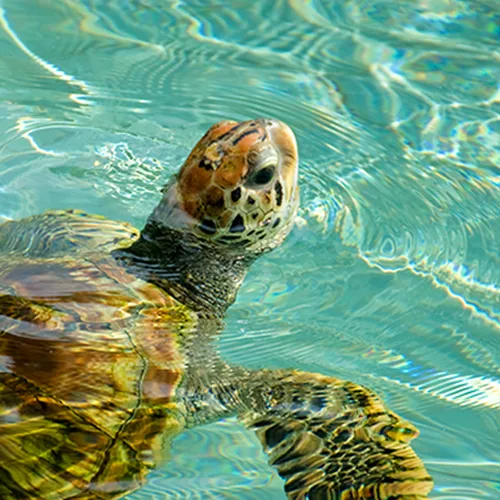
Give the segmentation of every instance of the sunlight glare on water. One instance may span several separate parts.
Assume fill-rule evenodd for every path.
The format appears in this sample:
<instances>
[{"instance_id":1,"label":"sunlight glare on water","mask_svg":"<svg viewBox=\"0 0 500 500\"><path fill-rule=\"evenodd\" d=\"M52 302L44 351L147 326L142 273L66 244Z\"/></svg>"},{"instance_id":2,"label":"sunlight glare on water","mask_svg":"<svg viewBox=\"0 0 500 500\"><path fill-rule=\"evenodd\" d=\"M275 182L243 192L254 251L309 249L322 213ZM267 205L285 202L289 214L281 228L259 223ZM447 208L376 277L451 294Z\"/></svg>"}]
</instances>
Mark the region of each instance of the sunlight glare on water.
<instances>
[{"instance_id":1,"label":"sunlight glare on water","mask_svg":"<svg viewBox=\"0 0 500 500\"><path fill-rule=\"evenodd\" d=\"M367 385L382 395L391 409L413 422L422 431L414 446L435 480L434 499L500 499L500 9L497 0L376 0L236 2L125 0L0 0L0 220L20 218L49 209L76 208L141 225L158 200L160 189L209 125L219 120L271 116L287 122L298 136L301 159L302 204L295 230L284 246L255 264L230 312L218 347L227 360L250 367L291 367L333 375ZM188 498L284 498L281 480L268 465L255 436L232 420L190 430L175 441L169 463L153 473L149 485L129 498Z\"/></svg>"}]
</instances>

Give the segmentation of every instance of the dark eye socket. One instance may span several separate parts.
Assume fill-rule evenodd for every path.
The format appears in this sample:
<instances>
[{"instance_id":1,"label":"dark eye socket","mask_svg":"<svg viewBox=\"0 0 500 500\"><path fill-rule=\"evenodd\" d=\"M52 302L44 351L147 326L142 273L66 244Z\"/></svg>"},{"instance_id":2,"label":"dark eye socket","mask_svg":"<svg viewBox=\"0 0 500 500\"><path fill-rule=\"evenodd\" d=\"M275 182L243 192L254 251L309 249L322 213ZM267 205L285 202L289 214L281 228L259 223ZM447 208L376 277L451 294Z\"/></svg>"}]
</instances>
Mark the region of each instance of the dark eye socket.
<instances>
[{"instance_id":1,"label":"dark eye socket","mask_svg":"<svg viewBox=\"0 0 500 500\"><path fill-rule=\"evenodd\" d=\"M271 181L274 176L276 168L274 165L272 165L263 168L257 171L251 178L252 184L260 185L264 185Z\"/></svg>"}]
</instances>

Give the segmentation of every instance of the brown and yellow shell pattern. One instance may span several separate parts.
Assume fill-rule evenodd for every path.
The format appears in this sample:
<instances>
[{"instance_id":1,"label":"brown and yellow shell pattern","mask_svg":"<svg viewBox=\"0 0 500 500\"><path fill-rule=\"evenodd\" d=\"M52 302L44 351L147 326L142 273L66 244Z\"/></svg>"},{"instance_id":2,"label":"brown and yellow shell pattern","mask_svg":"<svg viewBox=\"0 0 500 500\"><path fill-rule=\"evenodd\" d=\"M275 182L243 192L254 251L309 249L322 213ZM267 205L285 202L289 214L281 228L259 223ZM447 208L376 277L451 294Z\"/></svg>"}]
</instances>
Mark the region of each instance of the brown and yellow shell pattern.
<instances>
[{"instance_id":1,"label":"brown and yellow shell pattern","mask_svg":"<svg viewBox=\"0 0 500 500\"><path fill-rule=\"evenodd\" d=\"M0 498L78 498L85 492L92 498L128 491L138 486L153 463L152 454L161 450L162 441L182 425L174 403L175 391L182 377L185 364L177 345L180 339L196 328L196 315L154 286L130 274L113 259L92 250L79 257L37 258L23 259L21 266L15 259L0 259L0 459ZM74 212L64 214L66 227L92 229L104 234L107 221ZM137 237L137 232L126 225L118 227L113 230L127 242ZM111 244L117 245L116 235L107 233Z\"/></svg>"}]
</instances>

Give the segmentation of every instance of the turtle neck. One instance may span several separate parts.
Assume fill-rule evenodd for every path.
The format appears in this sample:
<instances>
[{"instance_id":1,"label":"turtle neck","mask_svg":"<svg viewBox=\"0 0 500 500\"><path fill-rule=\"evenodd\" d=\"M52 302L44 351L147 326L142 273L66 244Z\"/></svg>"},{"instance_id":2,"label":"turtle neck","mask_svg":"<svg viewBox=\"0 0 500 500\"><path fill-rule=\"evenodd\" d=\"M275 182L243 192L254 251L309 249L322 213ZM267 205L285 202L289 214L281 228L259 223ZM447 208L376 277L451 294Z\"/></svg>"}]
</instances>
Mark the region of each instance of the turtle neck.
<instances>
[{"instance_id":1,"label":"turtle neck","mask_svg":"<svg viewBox=\"0 0 500 500\"><path fill-rule=\"evenodd\" d=\"M114 256L128 267L133 273L163 289L174 298L196 312L211 317L222 318L228 308L234 301L238 290L250 266L259 254L254 252L245 252L241 248L237 250L208 242L187 231L168 227L150 218L141 233L140 237L130 247L114 251Z\"/></svg>"}]
</instances>

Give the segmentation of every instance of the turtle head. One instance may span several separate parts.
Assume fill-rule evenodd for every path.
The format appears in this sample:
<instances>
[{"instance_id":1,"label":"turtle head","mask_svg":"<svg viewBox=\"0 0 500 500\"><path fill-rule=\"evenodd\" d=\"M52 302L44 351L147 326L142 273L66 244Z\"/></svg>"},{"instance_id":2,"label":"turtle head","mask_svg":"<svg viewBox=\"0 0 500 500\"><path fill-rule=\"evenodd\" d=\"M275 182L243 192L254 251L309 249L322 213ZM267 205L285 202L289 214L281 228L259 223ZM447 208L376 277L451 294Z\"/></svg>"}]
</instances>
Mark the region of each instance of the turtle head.
<instances>
[{"instance_id":1,"label":"turtle head","mask_svg":"<svg viewBox=\"0 0 500 500\"><path fill-rule=\"evenodd\" d=\"M139 238L128 248L116 255L142 272L151 273L149 278L178 300L191 308L221 318L228 306L232 303L250 265L259 255L280 245L292 228L299 203L297 144L293 133L288 126L276 120L260 119L242 122L223 121L213 125L195 146L179 171L165 186L162 199L151 215Z\"/></svg>"},{"instance_id":2,"label":"turtle head","mask_svg":"<svg viewBox=\"0 0 500 500\"><path fill-rule=\"evenodd\" d=\"M178 173L165 187L163 199L154 214L156 221L170 227L187 227L199 238L241 252L244 248L256 253L262 253L279 245L291 230L299 202L299 190L297 185L298 169L298 155L295 137L290 128L279 120L259 119L244 122L222 121L212 126L196 145Z\"/></svg>"}]
</instances>

